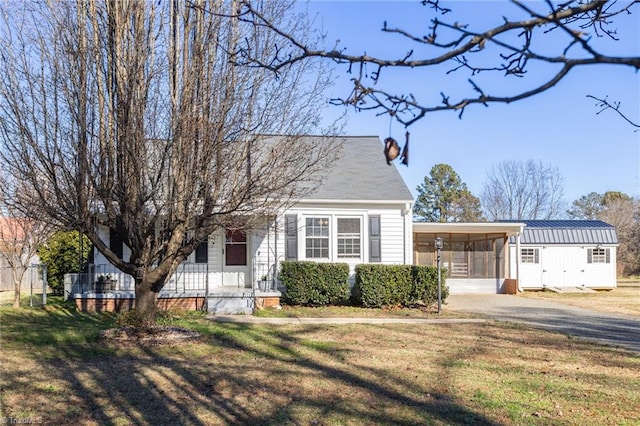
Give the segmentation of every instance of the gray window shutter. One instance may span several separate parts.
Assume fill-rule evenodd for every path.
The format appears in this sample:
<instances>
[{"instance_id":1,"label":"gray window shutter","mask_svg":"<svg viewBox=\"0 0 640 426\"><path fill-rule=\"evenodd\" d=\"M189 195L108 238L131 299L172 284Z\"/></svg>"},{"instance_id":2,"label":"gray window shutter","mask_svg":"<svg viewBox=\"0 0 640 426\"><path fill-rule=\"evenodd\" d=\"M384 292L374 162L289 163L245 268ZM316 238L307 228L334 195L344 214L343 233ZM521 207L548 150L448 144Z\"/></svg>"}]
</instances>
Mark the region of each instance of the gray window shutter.
<instances>
[{"instance_id":1,"label":"gray window shutter","mask_svg":"<svg viewBox=\"0 0 640 426\"><path fill-rule=\"evenodd\" d=\"M119 259L123 259L123 243L116 232L110 228L109 243L109 248Z\"/></svg>"},{"instance_id":2,"label":"gray window shutter","mask_svg":"<svg viewBox=\"0 0 640 426\"><path fill-rule=\"evenodd\" d=\"M592 261L593 249L588 249L587 263L589 264L593 263Z\"/></svg>"},{"instance_id":3,"label":"gray window shutter","mask_svg":"<svg viewBox=\"0 0 640 426\"><path fill-rule=\"evenodd\" d=\"M539 249L535 249L534 252L534 258L535 256L534 262L535 264L539 264Z\"/></svg>"},{"instance_id":4,"label":"gray window shutter","mask_svg":"<svg viewBox=\"0 0 640 426\"><path fill-rule=\"evenodd\" d=\"M298 238L297 216L295 215L285 215L285 260L297 260L297 236Z\"/></svg>"},{"instance_id":5,"label":"gray window shutter","mask_svg":"<svg viewBox=\"0 0 640 426\"><path fill-rule=\"evenodd\" d=\"M195 263L208 263L208 240L199 243L195 250Z\"/></svg>"},{"instance_id":6,"label":"gray window shutter","mask_svg":"<svg viewBox=\"0 0 640 426\"><path fill-rule=\"evenodd\" d=\"M606 263L609 264L610 262L610 250L608 247L606 250L605 248L606 258Z\"/></svg>"},{"instance_id":7,"label":"gray window shutter","mask_svg":"<svg viewBox=\"0 0 640 426\"><path fill-rule=\"evenodd\" d=\"M373 263L377 262L381 262L381 230L380 215L369 215L369 262Z\"/></svg>"}]
</instances>

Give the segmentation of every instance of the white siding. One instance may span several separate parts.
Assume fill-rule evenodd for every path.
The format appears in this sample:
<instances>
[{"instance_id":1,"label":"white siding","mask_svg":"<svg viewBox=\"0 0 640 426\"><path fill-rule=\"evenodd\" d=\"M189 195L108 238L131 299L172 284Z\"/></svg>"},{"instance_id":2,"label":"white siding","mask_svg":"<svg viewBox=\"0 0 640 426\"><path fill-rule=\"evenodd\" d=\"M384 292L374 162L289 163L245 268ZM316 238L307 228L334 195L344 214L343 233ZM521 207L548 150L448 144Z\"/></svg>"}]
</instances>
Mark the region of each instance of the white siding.
<instances>
[{"instance_id":1,"label":"white siding","mask_svg":"<svg viewBox=\"0 0 640 426\"><path fill-rule=\"evenodd\" d=\"M478 279L458 279L446 278L446 285L449 289L449 294L493 294L502 293L503 291L504 278Z\"/></svg>"},{"instance_id":2,"label":"white siding","mask_svg":"<svg viewBox=\"0 0 640 426\"><path fill-rule=\"evenodd\" d=\"M282 228L284 220L280 218L277 220L273 220L269 223L265 223L262 229L253 231L251 241L251 256L253 260L252 271L252 280L255 282L266 275L270 281L275 275L277 278L277 272L276 263L284 259L284 231Z\"/></svg>"},{"instance_id":3,"label":"white siding","mask_svg":"<svg viewBox=\"0 0 640 426\"><path fill-rule=\"evenodd\" d=\"M411 264L412 250L411 204L381 204L367 205L355 203L345 204L312 204L306 203L287 210L268 226L265 221L263 228L252 231L248 236L248 249L249 253L248 266L249 273L243 275L247 285L254 284L264 275L277 276L277 266L285 257L284 215L296 214L298 220L298 260L341 262L349 264L352 275L357 264L369 263L369 215L379 215L381 228L381 262L387 264ZM235 272L224 269L224 256L223 251L225 243L224 230L219 230L208 238L208 264L195 264L195 253L190 255L186 263L182 265L166 286L177 291L187 291L202 285L203 281L208 280L208 287L212 289L223 285L223 274ZM305 218L315 216L329 217L330 223L329 259L305 259ZM337 219L342 217L359 218L361 226L361 249L359 258L342 258L337 256ZM95 265L108 264L105 258L99 253L95 254ZM100 230L100 237L108 244L110 232L105 228ZM131 254L125 246L124 251L125 259ZM226 278L224 284L229 285Z\"/></svg>"},{"instance_id":4,"label":"white siding","mask_svg":"<svg viewBox=\"0 0 640 426\"><path fill-rule=\"evenodd\" d=\"M403 216L401 209L372 209L368 214L379 214L381 218L381 245L382 263L393 264L398 264L411 263L405 261L407 252L410 252L411 245L405 246L407 234L412 234L412 227L406 227L405 217L412 213Z\"/></svg>"},{"instance_id":5,"label":"white siding","mask_svg":"<svg viewBox=\"0 0 640 426\"><path fill-rule=\"evenodd\" d=\"M546 246L521 245L521 248L539 248L539 264L520 263L519 274L520 287L524 289L541 289L545 287L572 287L583 286L593 288L614 288L616 284L616 246L603 247L609 249L610 257L610 263L587 263L588 251L596 246L556 245ZM511 270L515 272L516 250L512 245L511 250Z\"/></svg>"},{"instance_id":6,"label":"white siding","mask_svg":"<svg viewBox=\"0 0 640 426\"><path fill-rule=\"evenodd\" d=\"M287 210L285 214L296 214L298 219L298 260L315 260L322 261L321 259L306 259L305 252L305 219L309 217L328 217L330 221L330 250L329 258L323 261L345 262L354 267L357 263L369 263L369 215L380 215L381 227L381 249L382 263L393 264L410 263L411 248L411 226L410 210L403 206L345 206L333 205L323 206L314 205L307 207L298 207ZM338 258L336 251L336 219L341 217L358 217L361 221L361 254L359 258ZM279 229L280 234L278 252L283 258L284 254L284 243L283 230ZM284 221L283 217L280 217L280 226ZM408 213L403 215L403 210L408 210Z\"/></svg>"},{"instance_id":7,"label":"white siding","mask_svg":"<svg viewBox=\"0 0 640 426\"><path fill-rule=\"evenodd\" d=\"M617 273L616 269L617 259L616 247L603 247L609 249L610 253L610 263L599 264L597 263L585 263L584 272L585 277L584 280L585 286L592 288L600 288L604 289L609 288L615 288L617 285L616 275Z\"/></svg>"}]
</instances>

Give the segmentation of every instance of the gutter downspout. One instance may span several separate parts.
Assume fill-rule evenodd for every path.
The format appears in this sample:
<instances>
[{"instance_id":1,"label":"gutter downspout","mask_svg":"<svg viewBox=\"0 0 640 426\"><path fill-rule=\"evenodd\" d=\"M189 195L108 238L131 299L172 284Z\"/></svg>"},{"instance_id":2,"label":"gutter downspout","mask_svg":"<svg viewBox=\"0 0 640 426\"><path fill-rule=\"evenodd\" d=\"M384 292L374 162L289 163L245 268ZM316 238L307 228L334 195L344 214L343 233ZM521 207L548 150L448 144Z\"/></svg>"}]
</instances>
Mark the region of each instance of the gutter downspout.
<instances>
[{"instance_id":1,"label":"gutter downspout","mask_svg":"<svg viewBox=\"0 0 640 426\"><path fill-rule=\"evenodd\" d=\"M520 269L520 243L521 231L516 234L516 276L517 288L519 292L523 292L522 291L520 280L520 273L519 275Z\"/></svg>"},{"instance_id":2,"label":"gutter downspout","mask_svg":"<svg viewBox=\"0 0 640 426\"><path fill-rule=\"evenodd\" d=\"M407 258L407 246L411 246L411 251L413 248L411 243L412 241L413 232L411 228L411 241L409 240L409 236L407 233L407 223L411 218L411 211L412 213L411 203L407 203L404 210L401 212L404 217L403 224L403 264L408 264L410 265L414 263Z\"/></svg>"}]
</instances>

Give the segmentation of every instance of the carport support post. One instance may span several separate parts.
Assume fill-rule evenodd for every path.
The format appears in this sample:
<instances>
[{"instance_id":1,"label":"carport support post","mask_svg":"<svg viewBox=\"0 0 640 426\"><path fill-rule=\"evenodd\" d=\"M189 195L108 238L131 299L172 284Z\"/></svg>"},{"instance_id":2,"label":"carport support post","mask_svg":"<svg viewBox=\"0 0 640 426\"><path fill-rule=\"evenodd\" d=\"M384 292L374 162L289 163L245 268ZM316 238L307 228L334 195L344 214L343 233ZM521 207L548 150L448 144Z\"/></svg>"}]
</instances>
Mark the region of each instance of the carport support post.
<instances>
[{"instance_id":1,"label":"carport support post","mask_svg":"<svg viewBox=\"0 0 640 426\"><path fill-rule=\"evenodd\" d=\"M435 240L435 245L437 253L437 282L438 282L437 286L438 308L438 314L442 313L441 312L441 251L443 247L443 238L437 237Z\"/></svg>"}]
</instances>

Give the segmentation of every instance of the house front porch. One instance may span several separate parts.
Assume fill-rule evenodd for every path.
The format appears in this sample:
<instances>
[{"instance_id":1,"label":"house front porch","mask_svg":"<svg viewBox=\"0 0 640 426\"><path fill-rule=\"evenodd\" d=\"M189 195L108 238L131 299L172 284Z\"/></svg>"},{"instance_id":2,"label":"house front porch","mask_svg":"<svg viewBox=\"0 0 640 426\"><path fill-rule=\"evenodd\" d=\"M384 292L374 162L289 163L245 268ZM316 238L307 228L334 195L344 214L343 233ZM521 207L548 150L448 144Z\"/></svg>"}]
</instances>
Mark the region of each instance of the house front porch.
<instances>
[{"instance_id":1,"label":"house front porch","mask_svg":"<svg viewBox=\"0 0 640 426\"><path fill-rule=\"evenodd\" d=\"M182 264L158 295L158 308L164 310L172 309L201 310L216 314L250 314L257 308L279 306L281 294L275 287L275 282L257 281L252 286L238 285L214 285L220 281L215 272L209 272L205 265ZM113 312L131 310L135 305L135 286L133 277L115 269L110 265L89 265L86 273L65 275L64 299L73 299L77 308L82 311Z\"/></svg>"}]
</instances>

